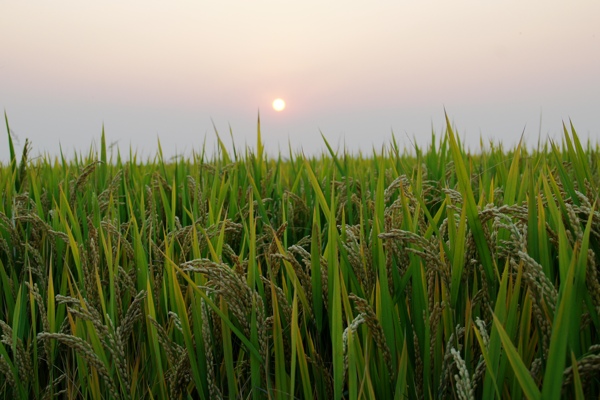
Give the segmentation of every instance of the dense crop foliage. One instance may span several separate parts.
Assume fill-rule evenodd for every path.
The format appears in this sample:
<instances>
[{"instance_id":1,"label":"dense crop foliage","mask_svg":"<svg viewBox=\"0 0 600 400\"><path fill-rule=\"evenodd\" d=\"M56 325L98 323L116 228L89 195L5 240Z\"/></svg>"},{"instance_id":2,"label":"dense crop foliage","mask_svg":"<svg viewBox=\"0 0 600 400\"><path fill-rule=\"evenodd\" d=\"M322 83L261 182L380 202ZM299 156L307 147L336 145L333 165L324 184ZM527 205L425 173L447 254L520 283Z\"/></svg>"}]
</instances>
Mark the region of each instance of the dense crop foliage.
<instances>
[{"instance_id":1,"label":"dense crop foliage","mask_svg":"<svg viewBox=\"0 0 600 400\"><path fill-rule=\"evenodd\" d=\"M270 159L263 152L259 128L256 148L229 153L222 144L216 157L199 154L166 162L160 151L154 160L139 163L134 153L127 163L117 154L108 155L103 134L100 149L71 159L28 158L28 144L21 155L16 155L9 135L12 163L0 167L0 397L29 398L296 398L300 399L547 398L598 396L600 361L600 213L596 210L600 183L600 152L597 146L582 146L571 126L560 143L549 142L534 150L493 145L473 155L464 149L448 124L447 132L426 148L406 154L395 144L367 156L335 153L325 141L328 153L312 159L295 153Z\"/></svg>"}]
</instances>

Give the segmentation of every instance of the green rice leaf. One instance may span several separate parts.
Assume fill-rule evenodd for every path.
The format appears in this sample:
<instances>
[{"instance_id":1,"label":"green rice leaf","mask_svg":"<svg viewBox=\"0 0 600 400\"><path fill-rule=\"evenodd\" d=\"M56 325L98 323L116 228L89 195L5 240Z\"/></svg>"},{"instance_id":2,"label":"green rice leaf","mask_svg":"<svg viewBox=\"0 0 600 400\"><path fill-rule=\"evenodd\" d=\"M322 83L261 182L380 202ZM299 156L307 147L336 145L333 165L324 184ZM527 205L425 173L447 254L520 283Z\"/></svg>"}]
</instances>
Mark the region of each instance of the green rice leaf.
<instances>
[{"instance_id":1,"label":"green rice leaf","mask_svg":"<svg viewBox=\"0 0 600 400\"><path fill-rule=\"evenodd\" d=\"M464 160L447 115L446 119L449 142L456 169L456 172L460 188L467 206L467 221L472 232L475 242L488 282L491 287L495 287L495 283L499 276L489 248L484 236L483 227L479 217L478 209L473 193L468 173L464 164Z\"/></svg>"},{"instance_id":2,"label":"green rice leaf","mask_svg":"<svg viewBox=\"0 0 600 400\"><path fill-rule=\"evenodd\" d=\"M503 327L498 317L494 313L494 324L496 328L508 359L513 369L515 375L523 391L527 397L532 400L543 399L542 395L530 374L529 370L525 366L515 347ZM558 393L560 397L560 389Z\"/></svg>"}]
</instances>

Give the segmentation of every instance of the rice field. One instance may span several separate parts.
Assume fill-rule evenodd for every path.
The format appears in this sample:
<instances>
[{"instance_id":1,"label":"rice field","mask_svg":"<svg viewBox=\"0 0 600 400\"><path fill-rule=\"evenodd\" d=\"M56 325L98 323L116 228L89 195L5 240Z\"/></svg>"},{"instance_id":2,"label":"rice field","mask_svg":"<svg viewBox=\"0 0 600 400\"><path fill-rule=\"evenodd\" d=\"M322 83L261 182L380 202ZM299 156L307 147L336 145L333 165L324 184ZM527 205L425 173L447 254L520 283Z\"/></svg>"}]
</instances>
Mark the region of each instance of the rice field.
<instances>
[{"instance_id":1,"label":"rice field","mask_svg":"<svg viewBox=\"0 0 600 400\"><path fill-rule=\"evenodd\" d=\"M133 151L125 162L119 153L108 151L103 132L99 145L80 155L31 158L28 142L18 155L8 134L11 163L0 164L0 397L23 399L414 399L445 398L522 399L597 398L600 393L600 214L597 209L600 184L600 147L581 143L573 126L566 126L562 140L542 142L533 149L492 144L475 152L467 151L449 122L445 133L432 136L429 147L402 149L393 138L386 148L354 155L334 150L324 138L324 154L307 158L301 152L266 156L258 126L256 146L230 151L221 140L213 156L201 150L186 158L165 160L160 149L154 158L140 161Z\"/></svg>"}]
</instances>

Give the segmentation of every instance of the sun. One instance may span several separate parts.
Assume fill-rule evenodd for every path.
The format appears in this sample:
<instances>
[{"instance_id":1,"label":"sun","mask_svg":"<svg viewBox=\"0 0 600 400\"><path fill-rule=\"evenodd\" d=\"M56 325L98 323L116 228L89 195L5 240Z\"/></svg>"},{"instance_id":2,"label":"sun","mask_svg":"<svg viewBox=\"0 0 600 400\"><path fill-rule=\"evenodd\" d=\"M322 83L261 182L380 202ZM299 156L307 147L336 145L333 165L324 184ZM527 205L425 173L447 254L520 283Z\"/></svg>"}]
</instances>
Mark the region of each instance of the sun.
<instances>
[{"instance_id":1,"label":"sun","mask_svg":"<svg viewBox=\"0 0 600 400\"><path fill-rule=\"evenodd\" d=\"M272 104L274 110L279 112L285 109L286 105L284 100L280 98L278 98L274 100Z\"/></svg>"}]
</instances>

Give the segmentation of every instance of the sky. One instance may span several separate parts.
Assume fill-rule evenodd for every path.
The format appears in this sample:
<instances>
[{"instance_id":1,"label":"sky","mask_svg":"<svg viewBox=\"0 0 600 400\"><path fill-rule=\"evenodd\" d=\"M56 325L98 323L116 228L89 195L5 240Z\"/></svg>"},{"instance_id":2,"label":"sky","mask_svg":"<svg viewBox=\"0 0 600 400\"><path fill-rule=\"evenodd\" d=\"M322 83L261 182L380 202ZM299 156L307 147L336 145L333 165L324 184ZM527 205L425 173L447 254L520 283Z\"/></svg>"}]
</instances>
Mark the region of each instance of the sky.
<instances>
[{"instance_id":1,"label":"sky","mask_svg":"<svg viewBox=\"0 0 600 400\"><path fill-rule=\"evenodd\" d=\"M468 147L479 148L480 139L514 145L522 135L527 143L536 144L539 137L560 138L562 122L571 119L581 138L596 141L600 136L600 0L558 1L466 1L462 0L386 1L184 1L10 1L0 1L0 105L6 112L18 152L27 137L33 144L33 153L54 156L62 149L66 155L87 151L99 141L103 125L107 140L127 155L132 148L143 159L156 155L158 141L167 157L216 148L215 127L228 147L256 146L257 118L260 112L262 137L270 154L288 153L288 148L314 155L326 150L321 134L335 147L366 152L390 143L393 134L402 146L428 145L432 130L443 135L444 109ZM0 134L0 162L9 159L5 127ZM270 106L275 98L283 98L288 106L279 113Z\"/></svg>"}]
</instances>

